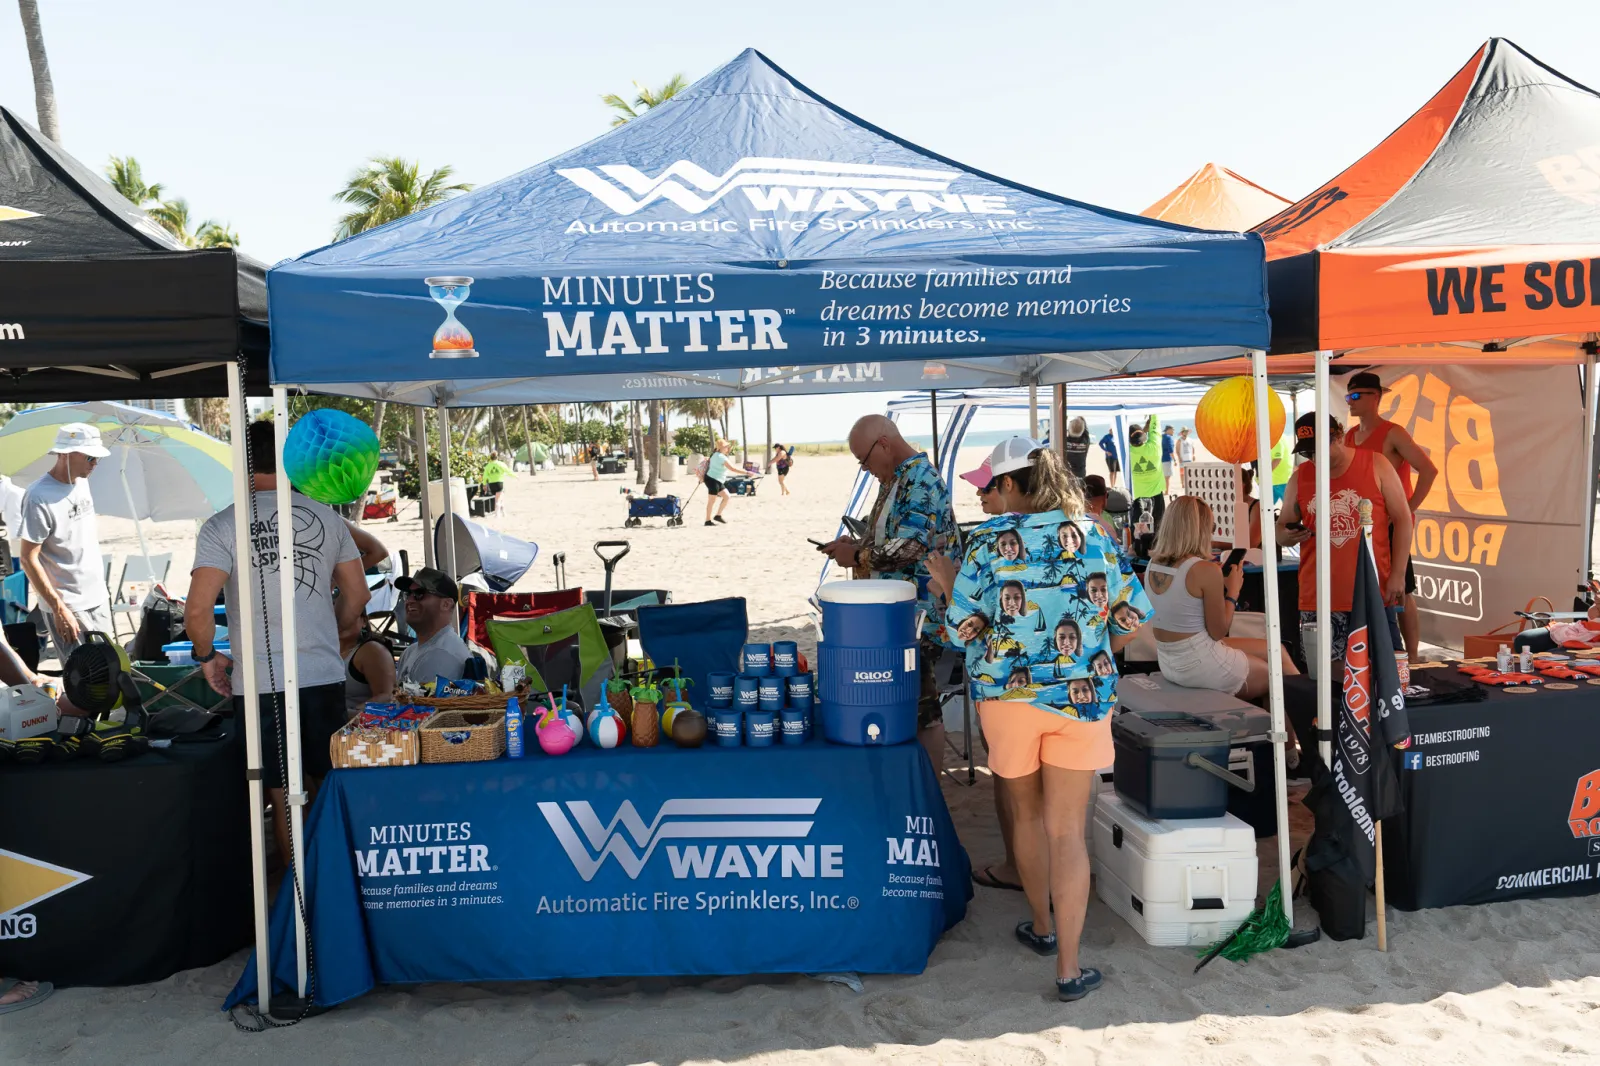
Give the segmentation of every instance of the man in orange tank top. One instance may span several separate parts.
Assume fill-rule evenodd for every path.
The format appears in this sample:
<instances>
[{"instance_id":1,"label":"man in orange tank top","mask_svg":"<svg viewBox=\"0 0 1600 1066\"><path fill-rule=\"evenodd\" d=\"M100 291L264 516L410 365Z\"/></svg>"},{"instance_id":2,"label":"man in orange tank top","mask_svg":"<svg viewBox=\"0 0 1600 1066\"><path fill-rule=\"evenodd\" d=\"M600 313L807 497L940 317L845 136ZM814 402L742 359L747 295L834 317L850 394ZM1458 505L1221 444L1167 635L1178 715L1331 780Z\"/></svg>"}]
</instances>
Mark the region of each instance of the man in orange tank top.
<instances>
[{"instance_id":1,"label":"man in orange tank top","mask_svg":"<svg viewBox=\"0 0 1600 1066\"><path fill-rule=\"evenodd\" d=\"M1346 398L1351 415L1360 423L1346 433L1346 443L1358 449L1371 450L1383 455L1395 469L1408 498L1409 510L1414 519L1417 509L1428 494L1437 476L1437 467L1403 427L1382 417L1379 412L1381 396L1388 391L1375 373L1364 372L1352 375L1348 381ZM1414 569L1408 559L1405 575L1406 584L1400 626L1409 660L1413 663L1420 662L1420 620L1414 596L1417 587ZM1413 468L1417 476L1413 487L1411 475Z\"/></svg>"},{"instance_id":2,"label":"man in orange tank top","mask_svg":"<svg viewBox=\"0 0 1600 1066\"><path fill-rule=\"evenodd\" d=\"M1407 498L1395 470L1380 453L1346 446L1342 426L1329 415L1330 581L1333 659L1342 659L1350 622L1360 529L1359 504L1363 499L1372 502L1372 549L1387 604L1392 607L1403 600L1412 524ZM1321 547L1315 539L1315 462L1304 462L1293 473L1277 524L1279 542L1300 545L1299 598L1302 625L1316 623L1316 556ZM1314 458L1316 413L1306 413L1295 423L1295 454ZM1396 629L1393 611L1389 612L1391 631ZM1391 632L1398 644L1399 632Z\"/></svg>"}]
</instances>

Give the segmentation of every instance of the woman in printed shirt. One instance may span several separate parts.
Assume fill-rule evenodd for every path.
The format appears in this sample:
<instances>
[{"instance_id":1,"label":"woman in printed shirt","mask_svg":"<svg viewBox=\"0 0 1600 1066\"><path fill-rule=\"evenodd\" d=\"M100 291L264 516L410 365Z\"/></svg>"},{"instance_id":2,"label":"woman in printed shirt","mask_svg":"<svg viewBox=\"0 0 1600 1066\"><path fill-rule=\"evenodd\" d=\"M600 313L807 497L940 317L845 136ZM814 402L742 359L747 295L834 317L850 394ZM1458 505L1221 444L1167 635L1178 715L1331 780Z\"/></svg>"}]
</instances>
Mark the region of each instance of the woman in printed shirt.
<instances>
[{"instance_id":1,"label":"woman in printed shirt","mask_svg":"<svg viewBox=\"0 0 1600 1066\"><path fill-rule=\"evenodd\" d=\"M1057 993L1064 1002L1080 999L1100 985L1101 973L1078 964L1078 948L1089 892L1089 861L1084 831L1093 773L1114 761L1109 718L1116 702L1116 669L1110 656L1133 638L1129 626L1151 609L1141 585L1120 560L1115 544L1085 516L1079 488L1055 453L1026 437L998 444L990 458L991 490L1006 513L980 526L954 579L946 621L966 647L987 646L990 656L1002 649L1012 668L987 671L1005 678L1000 685L979 677L974 681L992 772L1005 782L1003 792L1011 813L1018 870L1033 915L1016 928L1017 939L1040 955L1057 955ZM1071 538L1060 535L1060 525L1070 522L1079 528L1088 578L1061 585L1056 564ZM1002 589L1020 581L1030 618L1023 625L1002 606ZM1061 618L1076 622L1080 637L1069 667L1057 639ZM1041 627L1032 624L1034 611L1057 623ZM1033 673L1035 664L1053 669Z\"/></svg>"}]
</instances>

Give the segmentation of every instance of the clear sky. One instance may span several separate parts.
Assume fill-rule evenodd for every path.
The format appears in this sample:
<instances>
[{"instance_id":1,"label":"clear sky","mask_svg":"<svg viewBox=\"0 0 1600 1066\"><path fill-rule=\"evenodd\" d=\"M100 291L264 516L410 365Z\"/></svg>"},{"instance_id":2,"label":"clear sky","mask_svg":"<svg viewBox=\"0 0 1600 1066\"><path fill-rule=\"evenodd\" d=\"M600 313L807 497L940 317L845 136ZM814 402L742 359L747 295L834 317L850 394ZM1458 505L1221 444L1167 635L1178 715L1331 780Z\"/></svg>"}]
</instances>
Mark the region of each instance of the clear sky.
<instances>
[{"instance_id":1,"label":"clear sky","mask_svg":"<svg viewBox=\"0 0 1600 1066\"><path fill-rule=\"evenodd\" d=\"M1305 194L1375 144L1449 79L1487 36L1503 35L1576 80L1600 86L1600 4L1401 0L1310 2L970 3L813 0L807 3L566 3L501 0L359 4L343 0L172 0L155 6L90 0L39 0L66 148L97 168L112 154L137 156L150 179L189 199L192 217L230 222L247 252L270 263L328 242L338 210L330 197L369 155L397 155L455 167L460 180L482 183L506 176L606 131L610 116L598 97L685 73L692 80L752 45L825 97L916 143L976 167L1077 199L1138 212L1207 161L1219 162L1292 199ZM780 437L841 438L854 416L881 403L836 398L784 399L774 419ZM0 4L0 103L33 119L33 86L15 4Z\"/></svg>"}]
</instances>

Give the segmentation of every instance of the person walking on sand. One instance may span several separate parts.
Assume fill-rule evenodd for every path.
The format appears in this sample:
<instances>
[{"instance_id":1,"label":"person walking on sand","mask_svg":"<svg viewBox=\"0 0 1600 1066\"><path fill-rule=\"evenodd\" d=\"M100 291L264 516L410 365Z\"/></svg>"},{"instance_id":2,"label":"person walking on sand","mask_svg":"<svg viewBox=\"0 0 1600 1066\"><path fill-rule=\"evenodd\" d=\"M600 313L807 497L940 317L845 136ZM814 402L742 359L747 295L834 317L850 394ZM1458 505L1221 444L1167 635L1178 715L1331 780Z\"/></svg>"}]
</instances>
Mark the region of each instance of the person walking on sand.
<instances>
[{"instance_id":1,"label":"person walking on sand","mask_svg":"<svg viewBox=\"0 0 1600 1066\"><path fill-rule=\"evenodd\" d=\"M786 485L786 477L793 464L793 454L792 449L787 449L780 443L773 446L773 458L782 495L791 495L790 491Z\"/></svg>"},{"instance_id":2,"label":"person walking on sand","mask_svg":"<svg viewBox=\"0 0 1600 1066\"><path fill-rule=\"evenodd\" d=\"M1055 982L1058 1000L1077 1001L1101 986L1101 972L1079 964L1079 944L1087 910L1091 874L1084 829L1094 773L1114 760L1110 721L1117 704L1117 671L1111 656L1129 642L1151 608L1138 578L1098 526L1086 519L1080 487L1053 450L1020 436L1000 443L990 457L990 477L1002 514L974 530L952 588L945 622L962 644L983 646L988 668L973 677L992 772L1002 779L1010 811L1016 863L1032 917L1017 924L1015 938L1036 954L1056 957Z\"/></svg>"},{"instance_id":3,"label":"person walking on sand","mask_svg":"<svg viewBox=\"0 0 1600 1066\"><path fill-rule=\"evenodd\" d=\"M705 525L726 524L722 515L731 497L725 486L730 466L729 453L731 449L731 441L718 439L715 444L703 479L707 493Z\"/></svg>"},{"instance_id":4,"label":"person walking on sand","mask_svg":"<svg viewBox=\"0 0 1600 1066\"><path fill-rule=\"evenodd\" d=\"M1187 494L1186 465L1195 462L1196 454L1195 446L1188 427L1183 427L1179 432L1176 447L1180 485L1180 494Z\"/></svg>"}]
</instances>

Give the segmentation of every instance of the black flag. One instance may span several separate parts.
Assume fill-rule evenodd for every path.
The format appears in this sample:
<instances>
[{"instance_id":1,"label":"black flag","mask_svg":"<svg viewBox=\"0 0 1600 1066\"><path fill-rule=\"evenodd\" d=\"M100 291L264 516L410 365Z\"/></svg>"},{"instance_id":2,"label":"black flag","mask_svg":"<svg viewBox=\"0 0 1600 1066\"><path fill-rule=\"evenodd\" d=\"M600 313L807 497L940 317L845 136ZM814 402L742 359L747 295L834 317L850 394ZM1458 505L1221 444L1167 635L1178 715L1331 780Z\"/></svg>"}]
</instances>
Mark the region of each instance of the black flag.
<instances>
[{"instance_id":1,"label":"black flag","mask_svg":"<svg viewBox=\"0 0 1600 1066\"><path fill-rule=\"evenodd\" d=\"M1410 732L1382 590L1369 548L1367 535L1358 540L1358 557L1338 718L1332 750L1332 779L1349 822L1339 834L1370 885L1376 871L1376 822L1399 813L1402 808L1396 764L1390 749L1409 742Z\"/></svg>"}]
</instances>

